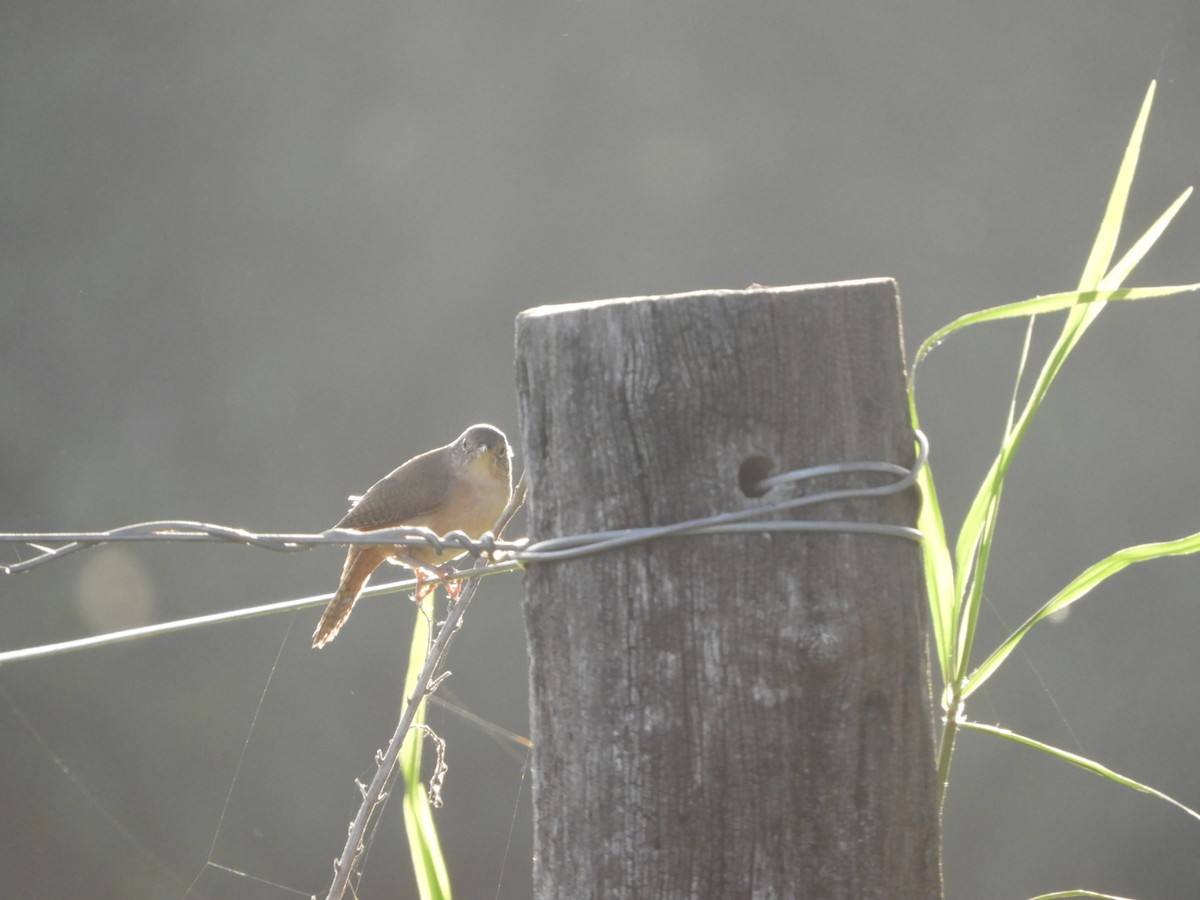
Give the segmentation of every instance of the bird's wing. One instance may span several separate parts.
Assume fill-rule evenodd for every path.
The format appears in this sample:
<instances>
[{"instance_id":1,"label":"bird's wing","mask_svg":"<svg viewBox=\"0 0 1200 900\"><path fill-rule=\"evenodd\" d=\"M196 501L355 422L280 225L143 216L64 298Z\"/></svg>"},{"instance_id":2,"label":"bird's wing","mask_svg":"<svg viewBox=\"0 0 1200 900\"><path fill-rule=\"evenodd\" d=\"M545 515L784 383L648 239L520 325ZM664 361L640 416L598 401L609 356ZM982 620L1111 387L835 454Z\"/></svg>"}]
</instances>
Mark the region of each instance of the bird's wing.
<instances>
[{"instance_id":1,"label":"bird's wing","mask_svg":"<svg viewBox=\"0 0 1200 900\"><path fill-rule=\"evenodd\" d=\"M438 448L410 460L371 487L334 527L361 530L371 530L398 526L427 515L444 502L448 492L450 469L444 457L435 455L444 452L445 448Z\"/></svg>"}]
</instances>

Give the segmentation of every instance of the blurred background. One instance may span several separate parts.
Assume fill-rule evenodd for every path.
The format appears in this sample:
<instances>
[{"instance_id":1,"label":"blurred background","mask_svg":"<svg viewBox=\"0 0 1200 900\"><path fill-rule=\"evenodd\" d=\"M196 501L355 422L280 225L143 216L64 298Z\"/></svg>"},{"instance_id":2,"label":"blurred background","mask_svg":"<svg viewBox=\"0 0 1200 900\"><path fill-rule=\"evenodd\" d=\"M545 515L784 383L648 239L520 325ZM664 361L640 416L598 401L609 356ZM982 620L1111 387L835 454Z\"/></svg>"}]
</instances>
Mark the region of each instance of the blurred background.
<instances>
[{"instance_id":1,"label":"blurred background","mask_svg":"<svg viewBox=\"0 0 1200 900\"><path fill-rule=\"evenodd\" d=\"M608 297L893 275L902 289L908 354L933 329L967 311L1075 286L1147 85L1160 79L1122 249L1200 174L1200 7L1191 1L785 2L296 3L11 2L0 16L0 531L98 530L151 519L189 518L266 531L321 531L343 515L346 496L478 420L517 434L512 368L513 317L532 305ZM3 667L0 671L0 893L11 897L177 898L198 872L197 896L279 898L324 892L373 753L393 729L413 612L406 599L367 601L330 648L308 649L317 608ZM1187 297L1109 307L1057 383L1009 480L979 647L983 653L1085 566L1120 547L1200 531L1198 298ZM974 715L1095 758L1194 806L1200 805L1199 560L1181 558L1126 571L1051 626L1039 628L969 709ZM1140 898L1182 898L1200 893L1200 825L1173 807L1015 746L968 733L959 743L944 826L947 898L1017 898L1079 886ZM343 551L328 547L288 556L240 547L153 543L96 549L0 582L0 650L333 590ZM449 743L446 807L437 814L458 896L519 898L530 894L530 814L522 751L436 708L429 721ZM999 437L1024 325L1010 323L955 336L922 369L920 401L943 501L955 528ZM451 654L453 699L499 726L525 733L527 689L520 578L487 581ZM1130 284L1200 282L1200 207L1193 199ZM362 898L412 895L399 804L390 805L367 863Z\"/></svg>"}]
</instances>

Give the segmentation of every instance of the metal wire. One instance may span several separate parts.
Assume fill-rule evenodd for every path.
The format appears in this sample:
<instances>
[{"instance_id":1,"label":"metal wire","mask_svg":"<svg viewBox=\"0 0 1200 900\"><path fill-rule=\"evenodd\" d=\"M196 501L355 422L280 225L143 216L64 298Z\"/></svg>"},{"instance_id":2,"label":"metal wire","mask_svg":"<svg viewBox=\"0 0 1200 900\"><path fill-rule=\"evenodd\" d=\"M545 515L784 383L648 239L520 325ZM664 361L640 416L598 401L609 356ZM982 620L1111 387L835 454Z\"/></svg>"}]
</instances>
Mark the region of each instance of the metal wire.
<instances>
[{"instance_id":1,"label":"metal wire","mask_svg":"<svg viewBox=\"0 0 1200 900\"><path fill-rule=\"evenodd\" d=\"M877 533L920 541L921 533L915 528L879 523L755 518L825 502L893 494L911 487L928 457L928 441L921 431L914 431L920 451L911 469L885 462L857 462L826 464L786 472L763 479L756 488L763 491L824 476L862 472L878 472L900 476L897 481L877 486L826 491L789 499L778 499L748 508L662 526L588 533L549 539L531 543L527 540L501 541L488 534L474 541L460 530L439 536L427 528L407 526L365 532L336 529L314 534L285 534L255 533L241 528L184 520L164 520L133 524L102 532L0 533L0 543L24 544L39 551L39 555L18 563L0 566L2 574L17 574L89 547L116 542L176 541L237 543L279 552L295 552L326 544L361 544L428 545L440 553L447 548L459 548L474 556L489 555L529 562L557 560L599 552L621 546L674 535L767 531L835 531ZM50 543L62 543L57 547L45 547Z\"/></svg>"},{"instance_id":2,"label":"metal wire","mask_svg":"<svg viewBox=\"0 0 1200 900\"><path fill-rule=\"evenodd\" d=\"M376 544L430 545L436 550L459 548L475 557L487 555L496 562L460 570L449 578L461 579L510 571L527 565L582 556L646 541L681 535L757 532L813 532L868 533L921 541L921 532L913 527L871 522L773 519L772 514L833 501L883 496L901 492L913 486L928 457L928 440L920 430L913 432L920 451L911 469L887 462L851 462L827 464L789 471L762 480L755 488L764 492L825 476L873 471L898 477L883 485L823 491L797 497L782 497L741 510L726 512L663 526L615 530L559 537L538 541L497 539L489 533L474 541L461 531L439 536L426 528L404 527L363 532L335 529L316 534L260 534L233 527L182 520L168 520L134 524L104 532L16 534L0 534L0 543L23 544L40 552L36 557L0 567L2 574L16 574L99 544L129 541L179 541L238 543L280 552L294 552L321 545ZM93 646L239 620L328 602L332 594L322 594L24 649L0 652L0 664ZM416 580L410 579L366 588L363 596L413 588Z\"/></svg>"},{"instance_id":3,"label":"metal wire","mask_svg":"<svg viewBox=\"0 0 1200 900\"><path fill-rule=\"evenodd\" d=\"M917 528L889 524L833 521L764 519L755 517L831 501L888 495L904 491L913 485L928 456L928 440L918 429L914 432L920 451L911 469L885 462L834 463L794 470L764 479L756 487L760 490L834 474L873 471L901 476L898 480L883 485L826 491L789 499L780 499L742 510L727 512L664 526L607 531L548 539L529 544L512 556L518 560L532 562L564 559L599 552L634 543L675 535L781 531L874 533L920 541L923 537Z\"/></svg>"}]
</instances>

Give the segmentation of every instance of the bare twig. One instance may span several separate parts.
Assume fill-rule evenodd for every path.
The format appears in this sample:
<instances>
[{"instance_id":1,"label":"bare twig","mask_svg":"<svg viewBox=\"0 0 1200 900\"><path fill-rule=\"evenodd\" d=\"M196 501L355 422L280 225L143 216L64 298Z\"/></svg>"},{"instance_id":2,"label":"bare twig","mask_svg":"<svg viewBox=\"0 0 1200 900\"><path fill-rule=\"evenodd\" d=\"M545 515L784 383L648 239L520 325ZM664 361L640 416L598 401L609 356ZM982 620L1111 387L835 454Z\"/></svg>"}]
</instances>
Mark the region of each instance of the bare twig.
<instances>
[{"instance_id":1,"label":"bare twig","mask_svg":"<svg viewBox=\"0 0 1200 900\"><path fill-rule=\"evenodd\" d=\"M342 900L357 859L364 848L364 835L372 814L383 800L386 786L393 770L405 738L410 730L421 703L434 688L435 676L440 668L449 645L480 583L478 578L472 578L464 586L459 598L450 605L425 658L424 663L386 750L377 756L378 766L370 784L362 792L362 801L350 828L347 840L341 855L335 863L334 879L326 896L327 900ZM523 476L496 528L496 533L501 535L525 499L525 480Z\"/></svg>"}]
</instances>

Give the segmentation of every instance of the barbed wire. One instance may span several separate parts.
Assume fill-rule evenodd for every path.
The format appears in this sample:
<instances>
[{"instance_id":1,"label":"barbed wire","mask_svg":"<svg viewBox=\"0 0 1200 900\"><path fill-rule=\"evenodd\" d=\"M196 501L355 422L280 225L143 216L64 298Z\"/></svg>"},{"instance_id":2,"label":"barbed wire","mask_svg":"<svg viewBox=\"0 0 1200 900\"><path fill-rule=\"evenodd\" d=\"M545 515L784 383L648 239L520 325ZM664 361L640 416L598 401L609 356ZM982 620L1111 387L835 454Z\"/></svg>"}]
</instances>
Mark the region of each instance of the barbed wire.
<instances>
[{"instance_id":1,"label":"barbed wire","mask_svg":"<svg viewBox=\"0 0 1200 900\"><path fill-rule=\"evenodd\" d=\"M446 577L450 581L509 572L532 563L555 561L601 552L636 543L682 535L758 532L810 532L869 533L920 541L923 535L917 528L878 522L766 518L781 512L839 500L859 499L895 494L911 488L928 459L929 446L926 436L917 429L913 434L919 449L912 468L876 461L831 463L789 471L763 479L752 490L765 492L825 476L875 472L895 476L895 480L879 485L831 490L765 502L746 508L661 526L624 529L558 537L532 542L528 539L500 540L489 533L475 540L461 531L438 535L426 528L408 526L364 532L334 529L314 534L263 534L229 526L183 520L165 520L134 524L103 532L0 533L0 544L21 544L39 551L39 555L22 562L0 566L3 575L26 571L90 547L117 542L175 541L236 543L279 552L296 552L317 546L358 544L429 545L439 552L456 547L475 557L488 556L493 562L457 570ZM333 594L326 593L16 650L0 651L0 664L155 635L226 623L326 603ZM413 589L415 578L365 588L362 597Z\"/></svg>"},{"instance_id":2,"label":"barbed wire","mask_svg":"<svg viewBox=\"0 0 1200 900\"><path fill-rule=\"evenodd\" d=\"M483 552L518 550L525 544L491 539L472 540L462 531L440 536L426 528L405 526L368 532L334 529L318 533L285 534L255 533L242 528L184 520L161 520L128 525L108 531L23 534L0 534L0 543L21 543L40 551L39 555L23 562L0 566L2 574L14 574L54 561L72 553L105 543L124 542L172 541L237 543L279 552L296 552L327 544L429 544L439 551L454 546L477 555ZM64 542L63 546L50 548L42 544Z\"/></svg>"}]
</instances>

